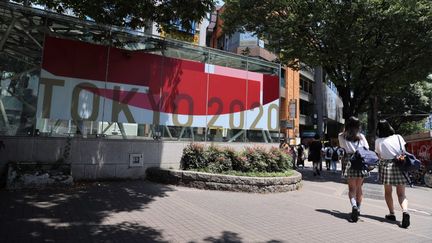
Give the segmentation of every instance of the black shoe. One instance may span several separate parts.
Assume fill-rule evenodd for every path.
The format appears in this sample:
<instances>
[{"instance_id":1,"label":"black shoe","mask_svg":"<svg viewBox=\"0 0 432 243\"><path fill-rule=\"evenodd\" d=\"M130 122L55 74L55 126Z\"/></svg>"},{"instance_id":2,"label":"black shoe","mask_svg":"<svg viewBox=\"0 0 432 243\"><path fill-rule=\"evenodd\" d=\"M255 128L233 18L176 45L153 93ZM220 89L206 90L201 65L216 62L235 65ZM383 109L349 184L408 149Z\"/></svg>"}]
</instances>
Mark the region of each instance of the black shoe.
<instances>
[{"instance_id":1,"label":"black shoe","mask_svg":"<svg viewBox=\"0 0 432 243\"><path fill-rule=\"evenodd\" d=\"M355 206L353 206L352 209L351 218L352 222L357 222L358 220L359 212L357 207Z\"/></svg>"},{"instance_id":2,"label":"black shoe","mask_svg":"<svg viewBox=\"0 0 432 243\"><path fill-rule=\"evenodd\" d=\"M313 176L316 176L316 173L314 171Z\"/></svg>"},{"instance_id":3,"label":"black shoe","mask_svg":"<svg viewBox=\"0 0 432 243\"><path fill-rule=\"evenodd\" d=\"M385 219L391 221L396 221L396 218L394 214L387 214L389 215L385 215Z\"/></svg>"},{"instance_id":4,"label":"black shoe","mask_svg":"<svg viewBox=\"0 0 432 243\"><path fill-rule=\"evenodd\" d=\"M410 224L410 217L409 213L405 212L403 213L402 226L401 224L402 228L408 228L408 227Z\"/></svg>"}]
</instances>

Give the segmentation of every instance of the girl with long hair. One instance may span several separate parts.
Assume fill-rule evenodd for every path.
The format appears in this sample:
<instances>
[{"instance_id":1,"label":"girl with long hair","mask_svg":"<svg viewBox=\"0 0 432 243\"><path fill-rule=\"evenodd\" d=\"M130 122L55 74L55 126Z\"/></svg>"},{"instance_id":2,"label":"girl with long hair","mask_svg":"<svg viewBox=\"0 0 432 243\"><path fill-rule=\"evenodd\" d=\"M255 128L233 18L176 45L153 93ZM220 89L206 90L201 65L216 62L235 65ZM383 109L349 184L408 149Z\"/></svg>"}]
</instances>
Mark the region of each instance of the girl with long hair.
<instances>
[{"instance_id":1,"label":"girl with long hair","mask_svg":"<svg viewBox=\"0 0 432 243\"><path fill-rule=\"evenodd\" d=\"M344 131L338 135L339 144L345 151L345 155L342 162L346 164L343 175L347 180L349 190L348 195L352 207L351 218L352 222L357 222L360 214L360 208L363 197L362 189L362 185L365 178L369 176L369 172L366 170L354 170L351 166L349 159L351 155L355 153L356 149L361 146L365 147L369 149L368 143L364 135L359 132L361 127L359 119L356 117L352 116L347 119L345 124Z\"/></svg>"}]
</instances>

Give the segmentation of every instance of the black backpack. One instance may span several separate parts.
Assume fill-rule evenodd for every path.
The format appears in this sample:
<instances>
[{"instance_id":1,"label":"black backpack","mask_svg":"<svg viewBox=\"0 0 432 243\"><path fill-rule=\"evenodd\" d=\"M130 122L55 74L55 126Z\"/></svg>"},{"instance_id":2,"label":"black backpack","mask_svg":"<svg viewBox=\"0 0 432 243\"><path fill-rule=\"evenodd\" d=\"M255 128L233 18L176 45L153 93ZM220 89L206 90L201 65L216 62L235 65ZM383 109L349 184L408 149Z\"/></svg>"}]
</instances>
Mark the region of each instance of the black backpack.
<instances>
[{"instance_id":1,"label":"black backpack","mask_svg":"<svg viewBox=\"0 0 432 243\"><path fill-rule=\"evenodd\" d=\"M326 157L329 158L331 157L332 158L333 153L330 151L333 150L333 149L334 148L330 147L326 149Z\"/></svg>"},{"instance_id":2,"label":"black backpack","mask_svg":"<svg viewBox=\"0 0 432 243\"><path fill-rule=\"evenodd\" d=\"M333 152L331 157L332 161L337 161L339 158L338 149L331 148Z\"/></svg>"}]
</instances>

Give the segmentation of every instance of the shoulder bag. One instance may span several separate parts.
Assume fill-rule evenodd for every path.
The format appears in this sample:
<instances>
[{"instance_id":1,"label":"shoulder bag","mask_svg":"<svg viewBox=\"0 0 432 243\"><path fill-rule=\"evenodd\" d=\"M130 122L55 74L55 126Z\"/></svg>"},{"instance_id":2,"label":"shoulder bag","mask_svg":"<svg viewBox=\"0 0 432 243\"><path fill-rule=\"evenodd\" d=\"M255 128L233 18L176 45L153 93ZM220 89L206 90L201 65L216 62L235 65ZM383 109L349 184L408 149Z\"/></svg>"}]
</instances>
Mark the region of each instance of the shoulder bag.
<instances>
[{"instance_id":1,"label":"shoulder bag","mask_svg":"<svg viewBox=\"0 0 432 243\"><path fill-rule=\"evenodd\" d=\"M396 166L400 168L403 172L408 172L418 170L420 169L421 161L417 159L414 155L403 150L400 140L398 135L398 139L400 147L400 154L396 156L393 160L395 162Z\"/></svg>"}]
</instances>

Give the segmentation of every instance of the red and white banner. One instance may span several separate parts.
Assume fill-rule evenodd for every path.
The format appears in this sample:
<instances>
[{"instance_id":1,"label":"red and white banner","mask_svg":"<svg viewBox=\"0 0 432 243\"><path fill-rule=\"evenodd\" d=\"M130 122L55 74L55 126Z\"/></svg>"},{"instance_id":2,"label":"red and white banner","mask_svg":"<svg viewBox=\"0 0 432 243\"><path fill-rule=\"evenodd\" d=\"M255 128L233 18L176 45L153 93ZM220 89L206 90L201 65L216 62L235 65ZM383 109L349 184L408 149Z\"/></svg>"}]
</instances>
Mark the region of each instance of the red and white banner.
<instances>
[{"instance_id":1,"label":"red and white banner","mask_svg":"<svg viewBox=\"0 0 432 243\"><path fill-rule=\"evenodd\" d=\"M220 127L234 129L254 129L277 130L279 122L279 76L270 75L191 61L172 58L146 53L142 51L132 51L82 42L51 37L47 37L45 41L38 104L38 117L55 119L104 121L177 126L208 127Z\"/></svg>"}]
</instances>

